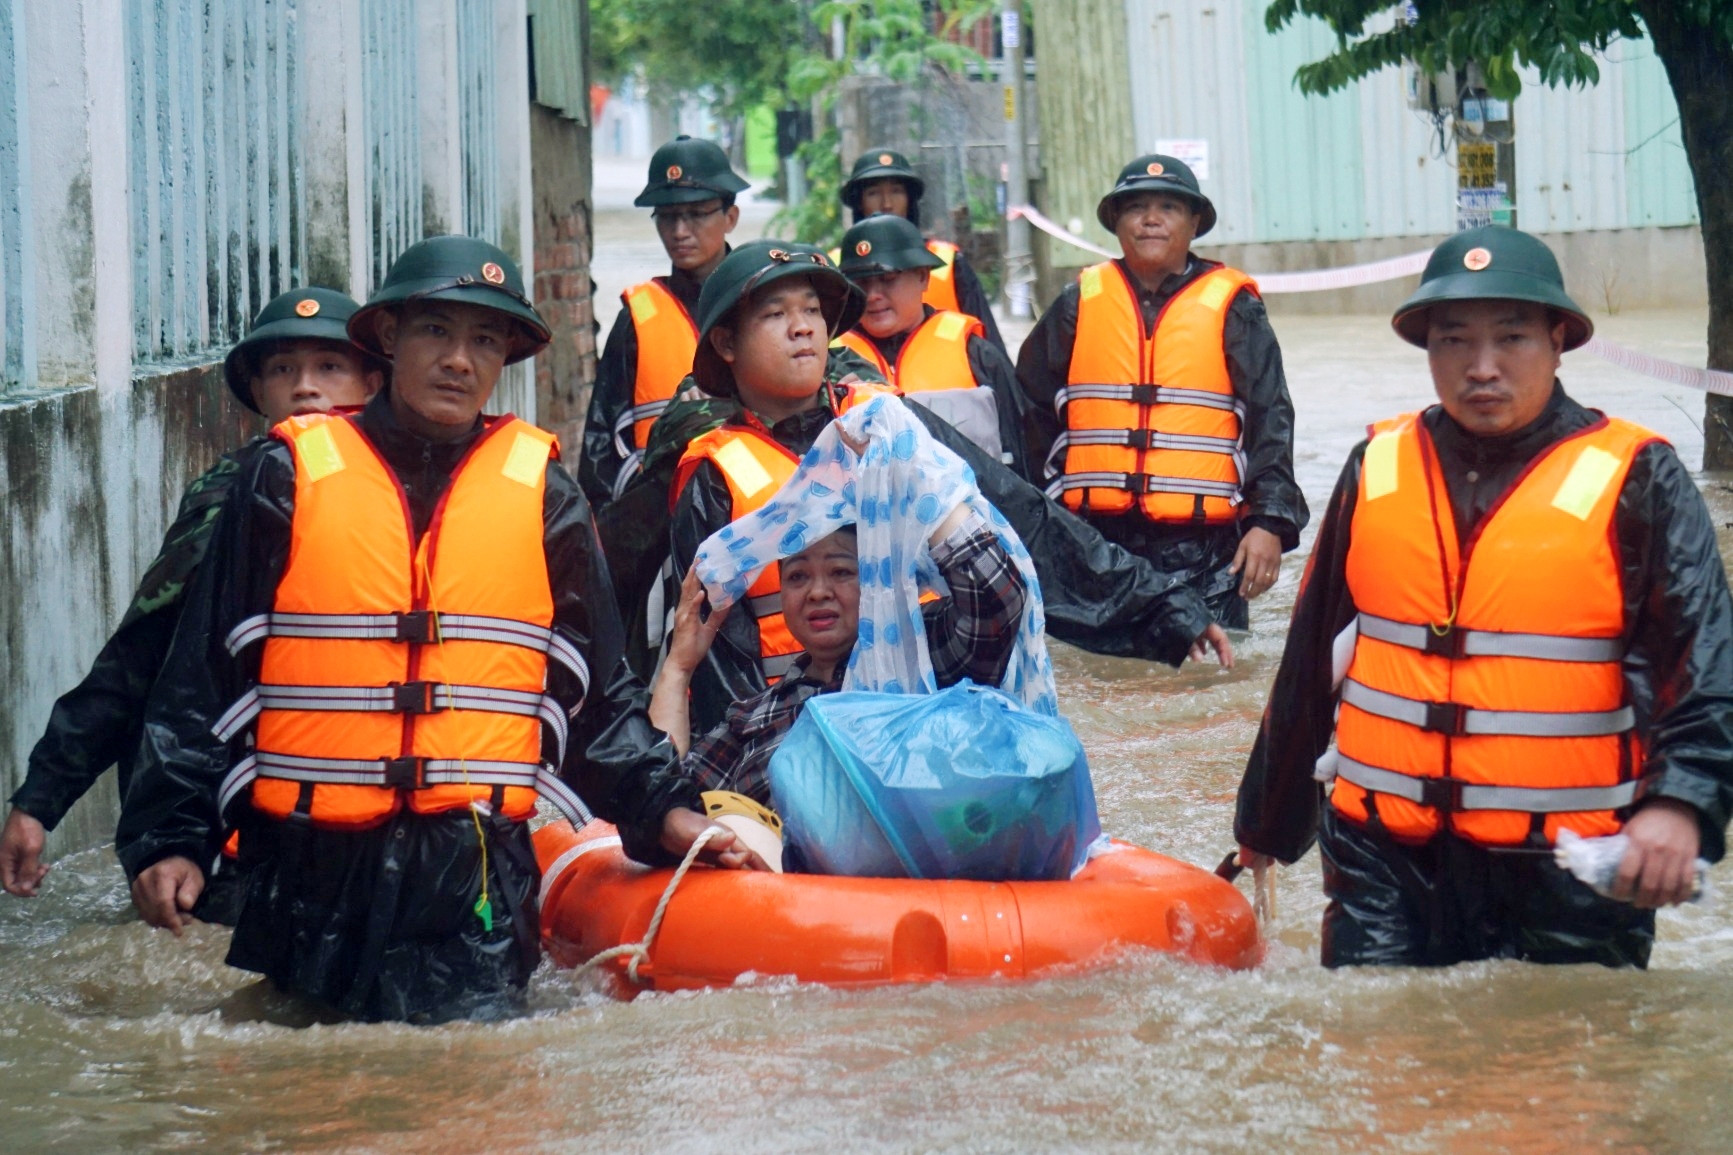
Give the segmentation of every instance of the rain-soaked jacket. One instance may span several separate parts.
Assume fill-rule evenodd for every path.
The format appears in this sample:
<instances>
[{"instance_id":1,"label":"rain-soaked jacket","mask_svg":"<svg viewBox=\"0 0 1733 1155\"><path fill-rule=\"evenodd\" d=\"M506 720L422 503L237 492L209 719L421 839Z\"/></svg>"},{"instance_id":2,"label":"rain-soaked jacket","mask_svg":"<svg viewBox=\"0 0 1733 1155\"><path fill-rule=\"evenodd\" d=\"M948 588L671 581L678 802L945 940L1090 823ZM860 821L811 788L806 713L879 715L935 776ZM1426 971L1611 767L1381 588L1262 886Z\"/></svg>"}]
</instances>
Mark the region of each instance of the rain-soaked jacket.
<instances>
[{"instance_id":1,"label":"rain-soaked jacket","mask_svg":"<svg viewBox=\"0 0 1733 1155\"><path fill-rule=\"evenodd\" d=\"M1193 527L1154 524L1138 513L1088 516L1103 536L1167 573L1183 578L1203 595L1218 620L1231 627L1244 628L1248 610L1238 594L1239 577L1227 572L1244 529L1262 528L1278 537L1285 552L1294 549L1310 515L1293 470L1293 411L1278 344L1262 301L1254 293L1240 291L1228 307L1223 334L1223 349L1234 394L1244 406L1243 427L1242 514L1237 524ZM1081 289L1075 281L1065 287L1022 345L1016 368L1029 402L1025 422L1028 463L1039 474L1063 425L1053 403L1067 383L1076 334ZM1163 307L1182 289L1220 264L1191 256L1184 272L1170 276L1152 293L1126 271L1126 281L1134 287L1146 331L1152 332Z\"/></svg>"},{"instance_id":2,"label":"rain-soaked jacket","mask_svg":"<svg viewBox=\"0 0 1733 1155\"><path fill-rule=\"evenodd\" d=\"M248 891L228 960L359 1017L428 1020L509 1012L539 956L534 899L538 876L526 826L462 811L434 815L398 814L381 826L358 832L311 829L299 823L264 821L239 802L229 816L242 826L241 853ZM244 458L239 478L217 524L208 560L191 587L160 683L151 698L139 763L117 834L116 850L130 877L168 855L208 862L221 828L216 802L218 785L243 751L215 740L209 725L257 679L258 646L231 660L223 642L237 622L270 609L288 558L296 486L289 447L272 441ZM543 506L543 544L555 595L553 629L582 654L593 678L586 698L581 682L558 663L549 665L548 692L574 716L561 776L596 813L619 824L628 854L660 862L659 831L668 808L698 805L697 791L675 773L673 749L646 719L647 694L628 668L610 580L581 490L556 460L549 460ZM403 485L418 535L425 530L457 464L480 431L454 443L429 443L399 426L383 393L362 412L361 426ZM477 822L487 829L488 917L475 911L483 880Z\"/></svg>"},{"instance_id":3,"label":"rain-soaked jacket","mask_svg":"<svg viewBox=\"0 0 1733 1155\"><path fill-rule=\"evenodd\" d=\"M1642 798L1675 798L1694 806L1700 818L1702 855L1713 862L1724 855L1724 833L1733 809L1733 603L1707 508L1684 466L1669 446L1654 442L1638 452L1620 492L1613 519L1628 624L1624 677L1644 750ZM1349 455L1312 553L1269 702L1239 790L1235 832L1240 844L1290 863L1304 854L1317 836L1322 788L1312 775L1333 736L1336 707L1333 644L1358 613L1344 576L1365 441ZM1556 389L1542 416L1521 431L1495 438L1472 437L1435 405L1422 418L1435 443L1460 534L1467 536L1540 453L1569 434L1593 424L1598 417Z\"/></svg>"},{"instance_id":4,"label":"rain-soaked jacket","mask_svg":"<svg viewBox=\"0 0 1733 1155\"><path fill-rule=\"evenodd\" d=\"M103 646L83 681L56 701L43 734L30 753L26 778L9 802L52 830L111 765L116 767L120 798L126 795L142 730L147 698L165 660L188 583L204 557L218 513L239 470L239 452L224 455L188 487L158 553L141 580L117 630Z\"/></svg>"},{"instance_id":5,"label":"rain-soaked jacket","mask_svg":"<svg viewBox=\"0 0 1733 1155\"><path fill-rule=\"evenodd\" d=\"M1009 519L1034 559L1046 606L1048 632L1053 637L1098 653L1160 661L1177 667L1212 620L1201 599L1181 582L1103 540L1090 526L1059 506L924 407L910 407L935 438L970 464L983 495ZM691 707L694 732L708 730L722 719L729 704L750 697L766 687L760 666L756 623L748 613L730 613L691 683ZM701 541L733 520L728 482L710 462L701 463L676 499L672 529L675 578L682 579ZM772 425L771 435L796 455L804 454L834 414L826 404ZM683 420L685 415L672 411L663 420Z\"/></svg>"}]
</instances>

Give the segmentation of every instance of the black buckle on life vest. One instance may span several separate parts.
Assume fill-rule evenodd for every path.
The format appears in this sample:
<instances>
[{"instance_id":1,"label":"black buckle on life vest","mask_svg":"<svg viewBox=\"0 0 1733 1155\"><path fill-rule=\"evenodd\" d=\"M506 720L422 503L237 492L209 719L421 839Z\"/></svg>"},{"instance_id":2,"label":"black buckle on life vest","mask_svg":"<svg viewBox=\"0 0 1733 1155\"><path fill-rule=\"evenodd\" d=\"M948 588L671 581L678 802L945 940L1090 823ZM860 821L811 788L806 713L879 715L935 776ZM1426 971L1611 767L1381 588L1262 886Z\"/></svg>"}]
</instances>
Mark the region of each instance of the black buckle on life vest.
<instances>
[{"instance_id":1,"label":"black buckle on life vest","mask_svg":"<svg viewBox=\"0 0 1733 1155\"><path fill-rule=\"evenodd\" d=\"M391 684L393 695L393 712L417 715L433 714L447 708L436 702L435 692L440 687L440 683L424 681Z\"/></svg>"},{"instance_id":2,"label":"black buckle on life vest","mask_svg":"<svg viewBox=\"0 0 1733 1155\"><path fill-rule=\"evenodd\" d=\"M1131 403L1139 405L1148 406L1157 404L1160 386L1154 385L1132 385Z\"/></svg>"},{"instance_id":3,"label":"black buckle on life vest","mask_svg":"<svg viewBox=\"0 0 1733 1155\"><path fill-rule=\"evenodd\" d=\"M1463 780L1451 777L1419 778L1422 794L1421 803L1443 813L1455 813L1462 809L1461 803Z\"/></svg>"},{"instance_id":4,"label":"black buckle on life vest","mask_svg":"<svg viewBox=\"0 0 1733 1155\"><path fill-rule=\"evenodd\" d=\"M1441 634L1435 626L1428 625L1423 651L1426 655L1441 657L1452 660L1461 660L1464 656L1466 631L1450 626L1445 628Z\"/></svg>"},{"instance_id":5,"label":"black buckle on life vest","mask_svg":"<svg viewBox=\"0 0 1733 1155\"><path fill-rule=\"evenodd\" d=\"M425 788L426 784L424 780L426 759L420 757L410 756L391 759L381 759L385 786L392 788L410 790L417 790Z\"/></svg>"},{"instance_id":6,"label":"black buckle on life vest","mask_svg":"<svg viewBox=\"0 0 1733 1155\"><path fill-rule=\"evenodd\" d=\"M1425 723L1422 728L1427 731L1455 737L1464 735L1467 712L1467 707L1454 702L1427 702Z\"/></svg>"},{"instance_id":7,"label":"black buckle on life vest","mask_svg":"<svg viewBox=\"0 0 1733 1155\"><path fill-rule=\"evenodd\" d=\"M1138 429L1134 430L1126 430L1127 446L1131 448L1148 451L1155 448L1154 439L1158 435L1158 431L1151 429Z\"/></svg>"},{"instance_id":8,"label":"black buckle on life vest","mask_svg":"<svg viewBox=\"0 0 1733 1155\"><path fill-rule=\"evenodd\" d=\"M432 611L423 610L400 613L396 615L394 641L418 644L430 644L437 640Z\"/></svg>"}]
</instances>

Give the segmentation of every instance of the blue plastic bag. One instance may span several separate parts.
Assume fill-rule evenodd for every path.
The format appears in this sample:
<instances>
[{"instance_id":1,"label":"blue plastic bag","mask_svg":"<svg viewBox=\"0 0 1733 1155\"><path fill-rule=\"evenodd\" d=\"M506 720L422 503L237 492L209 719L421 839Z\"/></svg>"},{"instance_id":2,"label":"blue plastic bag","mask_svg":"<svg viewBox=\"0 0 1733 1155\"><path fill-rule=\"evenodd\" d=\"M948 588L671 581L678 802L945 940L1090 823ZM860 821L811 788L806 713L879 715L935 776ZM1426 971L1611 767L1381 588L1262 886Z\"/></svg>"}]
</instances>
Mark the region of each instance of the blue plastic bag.
<instances>
[{"instance_id":1,"label":"blue plastic bag","mask_svg":"<svg viewBox=\"0 0 1733 1155\"><path fill-rule=\"evenodd\" d=\"M1063 718L1031 711L1001 691L965 682L931 695L843 692L811 698L769 766L773 805L782 818L790 858L814 873L867 877L989 880L1065 880L1084 864L1101 831L1083 746Z\"/></svg>"}]
</instances>

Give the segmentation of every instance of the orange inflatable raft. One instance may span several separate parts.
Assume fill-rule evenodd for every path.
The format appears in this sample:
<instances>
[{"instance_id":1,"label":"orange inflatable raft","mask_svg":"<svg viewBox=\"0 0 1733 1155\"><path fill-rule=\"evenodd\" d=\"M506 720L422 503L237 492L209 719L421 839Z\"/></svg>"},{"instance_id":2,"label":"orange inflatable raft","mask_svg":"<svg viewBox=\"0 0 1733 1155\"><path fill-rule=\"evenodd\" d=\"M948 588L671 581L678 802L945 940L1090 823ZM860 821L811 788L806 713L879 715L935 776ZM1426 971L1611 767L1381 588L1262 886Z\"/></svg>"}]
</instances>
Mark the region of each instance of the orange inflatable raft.
<instances>
[{"instance_id":1,"label":"orange inflatable raft","mask_svg":"<svg viewBox=\"0 0 1733 1155\"><path fill-rule=\"evenodd\" d=\"M635 985L626 982L624 958L608 963L618 977L616 992L629 998L639 989L666 990L726 986L748 973L844 987L968 978L1024 979L1059 970L1103 965L1128 948L1151 949L1237 970L1258 964L1264 951L1249 902L1229 883L1199 868L1117 841L1069 882L987 882L873 879L692 869L676 889ZM577 966L610 948L640 941L674 872L648 869L625 858L615 828L595 821L578 830L562 820L537 830L534 840L542 872L541 921L544 944L558 965Z\"/></svg>"}]
</instances>

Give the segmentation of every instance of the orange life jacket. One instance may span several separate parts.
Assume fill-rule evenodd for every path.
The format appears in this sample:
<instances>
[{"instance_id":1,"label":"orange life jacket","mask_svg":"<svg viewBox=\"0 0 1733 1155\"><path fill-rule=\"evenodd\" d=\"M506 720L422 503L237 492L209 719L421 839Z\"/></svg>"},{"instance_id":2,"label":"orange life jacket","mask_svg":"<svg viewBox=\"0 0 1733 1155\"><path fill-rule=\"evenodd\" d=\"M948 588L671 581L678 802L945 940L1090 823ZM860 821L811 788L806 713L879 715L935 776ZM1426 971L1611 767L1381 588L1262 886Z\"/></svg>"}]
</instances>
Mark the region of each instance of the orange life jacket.
<instances>
[{"instance_id":1,"label":"orange life jacket","mask_svg":"<svg viewBox=\"0 0 1733 1155\"><path fill-rule=\"evenodd\" d=\"M511 416L493 420L456 470L425 534L415 542L401 485L352 419L318 415L290 418L272 431L293 449L296 490L288 566L277 587L272 611L240 622L226 641L232 654L263 639L259 682L212 727L225 742L252 724L255 749L227 776L219 796L223 809L250 784L253 808L278 820L300 813L321 827L356 829L380 823L406 804L417 813L436 813L487 801L513 820L529 817L539 790L572 816L588 812L542 761L543 725L551 731L563 761L567 711L545 691L548 658L563 662L587 688L590 676L580 653L552 630L553 601L543 545L543 499L547 462L558 447L553 436Z\"/></svg>"},{"instance_id":2,"label":"orange life jacket","mask_svg":"<svg viewBox=\"0 0 1733 1155\"><path fill-rule=\"evenodd\" d=\"M653 423L667 407L680 382L691 373L698 342L698 329L684 305L658 278L630 287L622 295L622 301L629 311L636 335L637 357L632 406L620 413L613 431L615 450L624 463L616 487L616 496L636 472Z\"/></svg>"},{"instance_id":3,"label":"orange life jacket","mask_svg":"<svg viewBox=\"0 0 1733 1155\"><path fill-rule=\"evenodd\" d=\"M943 262L942 267L932 269L922 302L940 311L961 312L961 306L955 279L955 264L959 251L958 245L935 239L926 241L926 248Z\"/></svg>"},{"instance_id":4,"label":"orange life jacket","mask_svg":"<svg viewBox=\"0 0 1733 1155\"><path fill-rule=\"evenodd\" d=\"M1066 428L1055 441L1046 464L1050 495L1075 511L1122 513L1138 508L1152 521L1226 523L1237 519L1243 468L1241 447L1243 406L1233 392L1222 344L1227 308L1241 289L1257 290L1249 275L1221 266L1198 277L1172 297L1160 313L1153 337L1148 337L1135 295L1118 265L1110 260L1082 272L1077 326L1067 385L1056 394L1055 408Z\"/></svg>"},{"instance_id":5,"label":"orange life jacket","mask_svg":"<svg viewBox=\"0 0 1733 1155\"><path fill-rule=\"evenodd\" d=\"M929 391L976 388L978 384L968 359L968 342L971 336L984 336L984 328L978 319L959 312L934 312L907 336L894 363L887 361L869 336L857 329L846 332L835 342L851 349L876 366L892 389L901 394Z\"/></svg>"},{"instance_id":6,"label":"orange life jacket","mask_svg":"<svg viewBox=\"0 0 1733 1155\"><path fill-rule=\"evenodd\" d=\"M800 459L779 443L754 415L746 410L743 422L726 424L697 437L689 444L678 465L670 501L676 501L702 461L711 461L725 478L731 497L731 520L737 520L763 507L796 472ZM756 618L760 641L760 668L768 684L781 678L803 649L788 630L781 603L779 563L770 564L747 590L746 604ZM857 383L834 397L837 415L883 392Z\"/></svg>"},{"instance_id":7,"label":"orange life jacket","mask_svg":"<svg viewBox=\"0 0 1733 1155\"><path fill-rule=\"evenodd\" d=\"M1332 805L1353 820L1368 822L1368 791L1382 823L1399 839L1421 840L1444 828L1481 844L1514 845L1538 831L1550 842L1563 827L1587 837L1615 833L1621 824L1614 811L1633 802L1642 761L1622 671L1628 628L1612 518L1622 484L1635 455L1657 436L1628 422L1605 419L1545 451L1459 548L1459 536L1435 449L1417 414L1379 425L1365 453L1346 566L1347 584L1359 614L1353 655L1342 685Z\"/></svg>"}]
</instances>

